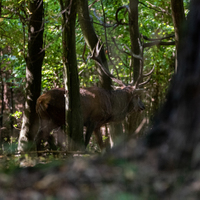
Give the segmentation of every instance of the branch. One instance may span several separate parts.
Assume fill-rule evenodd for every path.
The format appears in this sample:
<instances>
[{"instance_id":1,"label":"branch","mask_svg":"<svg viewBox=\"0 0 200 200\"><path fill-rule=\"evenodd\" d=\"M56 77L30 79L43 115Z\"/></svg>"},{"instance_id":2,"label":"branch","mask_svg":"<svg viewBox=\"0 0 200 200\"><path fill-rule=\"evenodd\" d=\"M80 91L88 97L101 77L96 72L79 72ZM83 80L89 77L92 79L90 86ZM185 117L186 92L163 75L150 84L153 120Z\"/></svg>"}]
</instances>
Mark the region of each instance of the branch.
<instances>
[{"instance_id":1,"label":"branch","mask_svg":"<svg viewBox=\"0 0 200 200\"><path fill-rule=\"evenodd\" d=\"M142 52L142 48L144 47L140 46L140 54L138 55L134 54L129 47L125 44L125 46L127 49L127 51L128 49L132 57L140 60L143 60Z\"/></svg>"},{"instance_id":2,"label":"branch","mask_svg":"<svg viewBox=\"0 0 200 200\"><path fill-rule=\"evenodd\" d=\"M92 4L88 6L89 9L97 2L100 0L95 0Z\"/></svg>"},{"instance_id":3,"label":"branch","mask_svg":"<svg viewBox=\"0 0 200 200\"><path fill-rule=\"evenodd\" d=\"M169 12L160 7L158 7L154 5L147 1L145 2L150 5L151 6L149 6L142 2L139 2L139 3L148 8L154 10L158 12L165 13L169 15L171 15Z\"/></svg>"},{"instance_id":4,"label":"branch","mask_svg":"<svg viewBox=\"0 0 200 200\"><path fill-rule=\"evenodd\" d=\"M119 51L128 55L129 56L130 56L132 55L128 52L121 50L118 46L114 38L112 36L112 39L116 47Z\"/></svg>"},{"instance_id":5,"label":"branch","mask_svg":"<svg viewBox=\"0 0 200 200\"><path fill-rule=\"evenodd\" d=\"M96 9L95 8L91 9L93 10L93 13L95 17L96 17L99 22L100 23L95 22L93 23L103 26L104 28L115 27L117 24L116 23L112 24L107 24L100 19L100 17L98 17L97 13L96 15Z\"/></svg>"},{"instance_id":6,"label":"branch","mask_svg":"<svg viewBox=\"0 0 200 200\"><path fill-rule=\"evenodd\" d=\"M156 38L152 39L147 37L148 36L144 36L142 35L141 37L146 40L151 41L153 42L145 43L143 44L144 48L146 47L150 47L156 45L175 45L175 41L168 42L164 42L161 40L167 39L174 38L174 34L161 38Z\"/></svg>"},{"instance_id":7,"label":"branch","mask_svg":"<svg viewBox=\"0 0 200 200\"><path fill-rule=\"evenodd\" d=\"M85 42L84 47L82 55L82 58L85 64L87 63L84 56L85 54L86 48L86 44Z\"/></svg>"},{"instance_id":8,"label":"branch","mask_svg":"<svg viewBox=\"0 0 200 200\"><path fill-rule=\"evenodd\" d=\"M120 11L125 8L126 9L124 13L124 16L128 11L129 13L129 6L127 5L123 6L122 6L117 9L115 17L118 25L130 25L127 23L123 23L122 20L124 19L119 20L118 17L118 15L119 11Z\"/></svg>"},{"instance_id":9,"label":"branch","mask_svg":"<svg viewBox=\"0 0 200 200\"><path fill-rule=\"evenodd\" d=\"M169 42L155 41L153 42L145 43L143 44L144 48L149 47L156 45L166 45L164 46L171 45L175 45L175 41Z\"/></svg>"},{"instance_id":10,"label":"branch","mask_svg":"<svg viewBox=\"0 0 200 200\"><path fill-rule=\"evenodd\" d=\"M145 40L152 41L156 41L160 40L158 41L166 39L174 38L176 36L173 34L162 38L152 38L154 39L149 38L146 36L142 35L142 36Z\"/></svg>"}]
</instances>

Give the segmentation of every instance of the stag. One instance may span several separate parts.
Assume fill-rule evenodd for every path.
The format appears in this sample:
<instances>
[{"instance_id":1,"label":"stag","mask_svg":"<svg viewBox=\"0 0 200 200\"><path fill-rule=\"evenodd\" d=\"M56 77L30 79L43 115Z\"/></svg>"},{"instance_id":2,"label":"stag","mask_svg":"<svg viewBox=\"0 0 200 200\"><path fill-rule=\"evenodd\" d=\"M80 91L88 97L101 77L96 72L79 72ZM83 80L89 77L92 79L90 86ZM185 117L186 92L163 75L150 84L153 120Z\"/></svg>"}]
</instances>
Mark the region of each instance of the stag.
<instances>
[{"instance_id":1,"label":"stag","mask_svg":"<svg viewBox=\"0 0 200 200\"><path fill-rule=\"evenodd\" d=\"M91 136L94 131L95 137L96 135L97 142L101 149L104 147L101 134L99 133L100 127L110 122L119 122L125 119L127 115L132 113L141 111L145 109L144 105L140 99L140 97L142 90L137 87L148 82L140 83L142 84L137 83L133 85L126 85L121 81L117 79L102 67L103 65L98 58L98 56L94 56L94 54L99 55L99 50L97 47L93 53L93 59L95 59L105 73L109 76L116 82L122 86L121 88L114 90L106 90L102 88L96 87L80 88L81 107L82 111L83 123L86 128L85 141L85 147L87 147ZM36 139L38 150L40 147L40 140L48 141L51 149L55 149L56 147L53 141L53 137L50 133L52 130L65 124L65 90L60 88L51 90L42 95L38 98L36 108L36 112L38 113L40 124L39 130ZM147 75L149 75L154 71L153 70Z\"/></svg>"},{"instance_id":2,"label":"stag","mask_svg":"<svg viewBox=\"0 0 200 200\"><path fill-rule=\"evenodd\" d=\"M86 148L88 144L92 133L94 131L98 143L101 149L103 147L103 143L98 131L100 127L109 122L117 122L121 121L129 114L135 111L136 112L143 110L144 106L142 102L139 97L141 91L133 89L133 86L127 86L123 88L111 91L108 91L102 88L96 87L80 88L81 107L83 116L83 123L86 128L85 143ZM52 135L49 134L52 130L65 124L65 90L61 88L57 89L54 89L47 92L40 96L37 101L36 110L38 114L40 122L40 126L37 141L43 140L48 141L52 146Z\"/></svg>"}]
</instances>

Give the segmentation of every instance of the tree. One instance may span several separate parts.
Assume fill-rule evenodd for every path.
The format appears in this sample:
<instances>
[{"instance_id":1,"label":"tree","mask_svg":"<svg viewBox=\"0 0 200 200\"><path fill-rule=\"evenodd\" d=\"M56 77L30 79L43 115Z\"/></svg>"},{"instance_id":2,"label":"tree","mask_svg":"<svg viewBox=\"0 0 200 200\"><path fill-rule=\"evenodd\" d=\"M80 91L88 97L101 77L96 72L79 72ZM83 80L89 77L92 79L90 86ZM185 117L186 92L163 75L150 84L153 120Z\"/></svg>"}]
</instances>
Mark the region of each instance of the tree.
<instances>
[{"instance_id":1,"label":"tree","mask_svg":"<svg viewBox=\"0 0 200 200\"><path fill-rule=\"evenodd\" d=\"M132 138L127 141L125 148L121 145L114 149L104 156L94 159L73 159L73 161L51 166L50 170L39 169L36 167L28 170L26 169L17 170L14 180L10 181L6 173L7 179L3 180L0 190L3 188L6 194L14 198L24 196L28 197L37 192L37 196L48 197L50 193L53 198L62 198L91 199L95 198L100 199L120 198L125 199L153 199L157 200L162 199L199 199L199 189L198 184L200 180L198 175L200 171L199 145L200 139L200 126L199 122L200 118L200 97L199 93L200 89L200 61L199 57L200 51L200 4L199 0L193 0L188 22L185 30L186 34L184 38L181 42L184 48L179 51L178 60L179 69L173 80L169 91L167 100L147 138L137 141ZM40 184L49 179L48 184ZM7 188L13 188L12 193ZM50 171L53 178L49 178ZM23 182L16 183L23 178ZM30 182L30 176L34 178ZM30 185L35 185L35 187L30 187Z\"/></svg>"},{"instance_id":2,"label":"tree","mask_svg":"<svg viewBox=\"0 0 200 200\"><path fill-rule=\"evenodd\" d=\"M75 30L77 1L73 0L64 1L60 0L61 7L63 19L62 25L63 29L62 37L63 51L63 55L64 73L65 77L66 99L66 105L67 133L70 137L69 150L78 150L82 149L84 145L83 134L83 121L82 117L81 108L79 88L79 83L77 65L76 55Z\"/></svg>"},{"instance_id":3,"label":"tree","mask_svg":"<svg viewBox=\"0 0 200 200\"><path fill-rule=\"evenodd\" d=\"M176 55L178 50L179 52L178 46L179 48L179 43L181 36L181 30L184 23L185 19L184 9L183 0L177 0L179 1L173 0L171 0L172 16L174 25L175 35L176 51ZM176 62L176 67L175 71L177 71L177 59Z\"/></svg>"},{"instance_id":4,"label":"tree","mask_svg":"<svg viewBox=\"0 0 200 200\"><path fill-rule=\"evenodd\" d=\"M82 6L82 11L80 11L79 20L76 26L76 42L77 62L80 81L80 86L83 87L91 86L99 83L99 76L93 62L88 57L89 52L93 51L95 45L99 38L104 45L104 51L102 47L103 54L106 59L105 66L107 65L113 75L121 79L124 83L129 83L134 75L133 70L130 63L131 57L130 52L126 47L131 48L129 21L128 13L125 9L121 9L118 13L118 21L116 18L116 12L119 7L128 5L129 0L109 1L95 1L90 0L79 2L78 7ZM145 116L148 122L149 117L151 119L152 114L164 100L169 81L173 72L174 58L174 46L163 46L169 40L171 45L175 44L173 40L173 26L171 14L170 0L164 1L154 0L150 2L139 2L138 9L139 16L138 21L139 32L143 35L145 49L144 54L144 71L147 71L155 65L155 71L150 82L145 88L148 92L144 96L143 100L146 106ZM9 76L14 82L14 87L22 87L24 82L25 63L23 57L26 53L26 40L22 39L27 37L27 24L28 20L26 20L30 13L25 1L16 2L12 1L2 1L2 13L0 34L2 38L1 49L6 46L10 47L11 51L12 60L8 58L9 64L5 67L5 62L1 65L4 75L4 70L12 74ZM42 92L51 88L58 87L63 87L63 71L62 52L62 44L61 37L62 33L61 18L60 7L59 2L45 2L45 28L44 32L45 54L42 73ZM111 80L101 71L101 76L103 76L103 87L110 89ZM84 48L85 41L83 36L83 32L88 32L84 34L90 48ZM93 27L93 30L96 35L96 41L89 26ZM5 124L6 117L4 115L4 120L3 124ZM14 97L17 90L14 88ZM184 0L184 8L187 8L185 2ZM86 20L81 21L81 17ZM80 29L80 25L85 28ZM156 46L149 48L154 44ZM7 55L2 58L5 59Z\"/></svg>"},{"instance_id":5,"label":"tree","mask_svg":"<svg viewBox=\"0 0 200 200\"><path fill-rule=\"evenodd\" d=\"M78 11L79 21L81 28L83 34L86 42L89 47L91 52L94 50L99 40L96 34L92 23L94 22L89 14L88 5L88 0L79 0L78 3ZM101 85L104 89L112 90L111 89L113 88L111 86L112 82L110 78L105 74L101 68L97 65L98 68L97 68L100 73ZM99 53L99 56L102 61L104 67L108 70L109 70L106 57L105 54L104 48L102 48Z\"/></svg>"},{"instance_id":6,"label":"tree","mask_svg":"<svg viewBox=\"0 0 200 200\"><path fill-rule=\"evenodd\" d=\"M41 88L41 69L43 61L44 55L43 42L44 20L44 16L43 1L41 0L40 1L34 0L29 3L30 17L28 32L28 38L29 36L28 45L28 54L26 60L26 97L25 108L23 118L23 122L20 134L18 145L18 151L26 151L28 147L27 146L28 142L33 142L35 136L37 132L38 124L36 111L35 107L36 105L36 101L40 94Z\"/></svg>"},{"instance_id":7,"label":"tree","mask_svg":"<svg viewBox=\"0 0 200 200\"><path fill-rule=\"evenodd\" d=\"M143 48L141 40L139 31L138 18L138 0L130 0L129 7L130 11L129 16L129 25L130 33L131 49L131 53L135 54L136 55L140 55L142 58L143 60ZM131 57L131 68L133 71L133 78L134 82L140 82L142 81L143 61L139 59L132 56ZM141 118L142 114L143 113L134 113L127 119L126 124L127 127L126 132L130 135L134 133L142 120Z\"/></svg>"},{"instance_id":8,"label":"tree","mask_svg":"<svg viewBox=\"0 0 200 200\"><path fill-rule=\"evenodd\" d=\"M200 4L198 0L193 0L190 12L188 15L187 25L185 26L182 39L179 44L178 59L178 72L174 78L167 96L167 100L156 119L152 130L148 136L147 143L150 148L157 148L159 152L159 167L162 169L173 169L182 168L187 169L195 167L199 165L199 157L197 157L198 151L198 147L200 139L199 135L200 129L199 123L200 117L199 105L200 99L199 93L200 89L200 75L199 70L200 62L199 58L200 50L200 20L199 16Z\"/></svg>"}]
</instances>

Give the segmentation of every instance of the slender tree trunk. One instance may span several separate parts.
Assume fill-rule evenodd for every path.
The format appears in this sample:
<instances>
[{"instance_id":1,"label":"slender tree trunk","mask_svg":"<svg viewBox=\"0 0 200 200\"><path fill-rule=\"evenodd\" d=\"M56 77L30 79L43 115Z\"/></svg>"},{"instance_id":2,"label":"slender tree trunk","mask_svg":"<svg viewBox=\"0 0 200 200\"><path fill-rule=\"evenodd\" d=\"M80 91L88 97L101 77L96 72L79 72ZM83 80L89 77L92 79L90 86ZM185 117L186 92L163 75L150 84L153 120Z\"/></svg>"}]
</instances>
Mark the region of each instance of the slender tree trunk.
<instances>
[{"instance_id":1,"label":"slender tree trunk","mask_svg":"<svg viewBox=\"0 0 200 200\"><path fill-rule=\"evenodd\" d=\"M60 3L63 14L63 37L62 41L63 45L63 61L64 65L65 83L65 87L68 92L66 95L66 106L67 132L70 138L69 147L70 150L80 150L84 147L83 132L83 122L81 108L79 86L78 71L77 67L75 33L76 14L77 6L77 0L66 0L64 1L60 0Z\"/></svg>"},{"instance_id":2,"label":"slender tree trunk","mask_svg":"<svg viewBox=\"0 0 200 200\"><path fill-rule=\"evenodd\" d=\"M139 55L140 51L140 44L139 46L140 39L138 21L138 0L130 0L130 4L129 5L130 9L129 18L129 24L131 44L131 50L134 54ZM133 114L126 118L125 124L126 130L126 134L130 135L133 134L141 122L143 117L145 117L141 115L143 114L139 112L134 112ZM138 80L139 76L143 74L141 74L142 69L139 68L143 67L140 62L142 62L140 60L133 57L131 59L131 68L133 71L133 78L134 82L136 81L140 81L142 80Z\"/></svg>"},{"instance_id":3,"label":"slender tree trunk","mask_svg":"<svg viewBox=\"0 0 200 200\"><path fill-rule=\"evenodd\" d=\"M134 54L138 55L140 52L139 42L140 38L139 34L138 17L138 0L130 0L129 7L130 7L129 20L130 39L131 41L131 50ZM138 79L140 71L140 60L133 57L131 59L131 67L134 73L133 74L133 80L135 81Z\"/></svg>"},{"instance_id":4,"label":"slender tree trunk","mask_svg":"<svg viewBox=\"0 0 200 200\"><path fill-rule=\"evenodd\" d=\"M2 0L0 0L0 18L2 15Z\"/></svg>"},{"instance_id":5,"label":"slender tree trunk","mask_svg":"<svg viewBox=\"0 0 200 200\"><path fill-rule=\"evenodd\" d=\"M181 35L183 23L185 22L185 18L184 9L183 0L171 0L172 17L174 25L175 35L176 51L176 56L178 51L179 45L179 43ZM175 72L177 72L177 64L178 66L177 59L177 55L176 57Z\"/></svg>"},{"instance_id":6,"label":"slender tree trunk","mask_svg":"<svg viewBox=\"0 0 200 200\"><path fill-rule=\"evenodd\" d=\"M84 36L86 42L92 53L93 50L96 46L99 39L98 38L95 32L93 25L93 20L89 13L88 4L88 0L78 0L78 17L82 32ZM112 90L112 82L111 78L106 75L98 65L97 64L97 69L100 75L100 79L101 87L109 91ZM107 60L105 54L105 53L103 46L99 54L99 55L103 63L103 66L101 67L104 67L109 71ZM115 131L114 127L113 125L109 126L109 127L114 129L113 131Z\"/></svg>"},{"instance_id":7,"label":"slender tree trunk","mask_svg":"<svg viewBox=\"0 0 200 200\"><path fill-rule=\"evenodd\" d=\"M3 125L3 118L4 104L4 88L3 77L1 69L0 71L1 85L1 102L2 102L1 106L0 121L0 127L4 126Z\"/></svg>"},{"instance_id":8,"label":"slender tree trunk","mask_svg":"<svg viewBox=\"0 0 200 200\"><path fill-rule=\"evenodd\" d=\"M99 39L98 38L96 34L92 23L92 19L89 14L88 5L88 0L78 0L78 12L79 22L84 36L85 40L91 51L94 49ZM111 78L106 75L102 70L98 68L98 69L100 73L101 86L105 89L110 90L112 90L112 86L111 88L112 83ZM102 48L100 52L100 56L104 65L104 67L108 69L109 70L105 54L104 48Z\"/></svg>"},{"instance_id":9,"label":"slender tree trunk","mask_svg":"<svg viewBox=\"0 0 200 200\"><path fill-rule=\"evenodd\" d=\"M13 91L13 82L9 84L10 95L9 106L10 114L13 114L14 112L14 106ZM10 136L13 136L13 128L14 120L13 116L10 116L10 126L11 132Z\"/></svg>"},{"instance_id":10,"label":"slender tree trunk","mask_svg":"<svg viewBox=\"0 0 200 200\"><path fill-rule=\"evenodd\" d=\"M33 142L35 136L37 132L38 126L38 118L35 107L36 105L36 101L40 94L41 88L41 69L43 61L44 56L43 43L43 38L44 24L43 19L44 15L43 2L42 0L34 0L29 3L29 10L31 14L29 23L28 38L29 36L28 43L28 50L26 72L26 94L25 107L22 126L18 143L18 151L26 151L29 149L28 142Z\"/></svg>"}]
</instances>

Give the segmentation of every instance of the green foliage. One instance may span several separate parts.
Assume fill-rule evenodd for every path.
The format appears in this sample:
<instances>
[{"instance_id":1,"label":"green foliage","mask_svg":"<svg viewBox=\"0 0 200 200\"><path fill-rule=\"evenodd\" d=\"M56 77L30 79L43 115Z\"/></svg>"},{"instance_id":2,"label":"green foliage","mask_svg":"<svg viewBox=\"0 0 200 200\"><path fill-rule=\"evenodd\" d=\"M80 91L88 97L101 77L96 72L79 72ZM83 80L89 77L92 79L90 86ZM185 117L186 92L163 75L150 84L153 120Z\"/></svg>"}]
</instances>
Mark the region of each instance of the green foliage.
<instances>
[{"instance_id":1,"label":"green foliage","mask_svg":"<svg viewBox=\"0 0 200 200\"><path fill-rule=\"evenodd\" d=\"M123 82L128 83L132 82L133 70L130 66L131 57L125 52L129 52L126 47L130 47L131 43L130 38L128 13L125 8L121 9L118 14L118 19L125 24L116 26L116 12L118 8L129 4L129 0L106 0L94 2L93 0L89 0L90 10L90 14L93 19L93 24L96 32L99 38L104 44L110 70L114 76L120 78ZM1 40L0 49L2 53L0 56L0 66L3 71L8 71L12 74L6 81L12 84L12 88L25 88L25 82L26 61L28 44L28 20L31 13L28 8L29 1L19 0L21 1L6 0L2 0L2 6L0 22L1 27L0 30ZM44 40L45 56L42 71L42 91L57 87L63 87L63 74L62 51L62 19L60 6L58 1L44 0L44 6L45 10L44 17L45 26L44 27ZM155 103L156 107L164 100L166 92L174 70L175 46L155 46L153 47L144 49L144 73L148 72L155 65L155 69L149 84L145 86L147 93L145 98L148 105L151 105L153 111L158 108L153 109ZM141 34L149 38L160 38L175 34L171 14L171 4L170 0L165 1L161 0L154 0L150 1L141 0L139 3L139 30ZM77 18L76 29L76 41L77 59L79 74L80 86L85 87L93 85L98 85L99 77L97 70L94 66L94 61L89 59L90 50L85 45L85 41ZM189 0L184 0L185 12L188 13L189 4ZM174 37L163 41L174 41ZM104 23L109 26L103 26L102 23ZM144 40L145 44L150 41ZM115 43L113 41L114 37Z\"/></svg>"},{"instance_id":2,"label":"green foliage","mask_svg":"<svg viewBox=\"0 0 200 200\"><path fill-rule=\"evenodd\" d=\"M18 111L17 111L13 114L11 115L16 118L17 119L18 119L22 116L22 112Z\"/></svg>"},{"instance_id":3,"label":"green foliage","mask_svg":"<svg viewBox=\"0 0 200 200\"><path fill-rule=\"evenodd\" d=\"M130 39L128 23L128 13L125 13L125 9L122 9L118 14L118 18L122 20L123 23L127 23L127 25L120 25L116 27L114 25L116 22L115 17L117 9L121 6L128 5L130 1L126 0L114 1L108 0L96 2L90 9L90 13L93 18L95 31L103 43L105 41L105 48L108 52L107 56L110 61L109 62L110 69L115 76L119 76L123 81L127 83L131 81L132 71L130 68L130 56L118 50L113 42L112 37L114 37L119 49L128 51L125 46L126 44L130 48ZM29 13L27 2L23 1L16 2L11 0L9 1L3 1L3 14L5 18L1 18L1 26L0 33L2 37L1 49L9 46L11 50L9 54L12 54L12 61L8 60L3 64L7 65L8 61L10 62L7 68L11 68L13 71L14 80L20 85L24 83L25 75L25 69L26 63L23 57L26 57L28 36L27 38L27 23L26 19ZM46 0L44 1L45 15L45 24L44 41L45 55L42 73L42 89L48 89L56 87L63 87L63 76L62 53L62 32L60 6L58 2ZM150 3L142 0L139 4L139 23L140 33L150 38L155 38L162 37L173 34L173 26L170 7L170 1L155 0ZM99 82L98 74L94 66L94 62L87 59L89 52L88 48L84 51L85 42L78 21L76 27L77 54L77 58L80 75L80 86L89 86ZM144 53L145 59L145 70L149 69L155 64L164 65L165 68L169 68L171 64L163 61L163 56L158 57L165 51L165 60L168 61L172 58L173 46L170 46L160 51L160 47L154 48L146 49ZM106 24L113 25L105 29L102 25L99 24L104 21ZM188 7L188 1L184 0L185 7ZM93 3L93 1L89 0L89 5ZM14 4L14 15L12 11L13 9ZM157 55L155 63L155 54Z\"/></svg>"}]
</instances>

